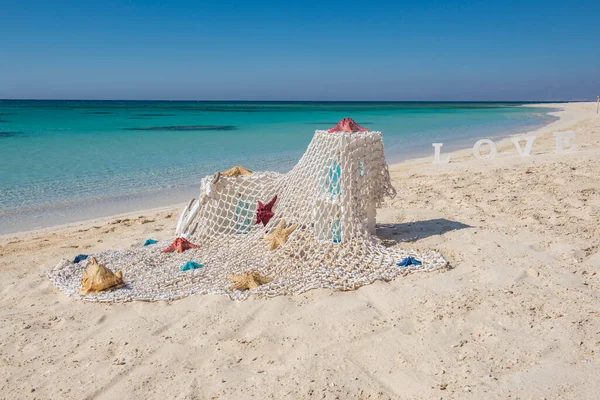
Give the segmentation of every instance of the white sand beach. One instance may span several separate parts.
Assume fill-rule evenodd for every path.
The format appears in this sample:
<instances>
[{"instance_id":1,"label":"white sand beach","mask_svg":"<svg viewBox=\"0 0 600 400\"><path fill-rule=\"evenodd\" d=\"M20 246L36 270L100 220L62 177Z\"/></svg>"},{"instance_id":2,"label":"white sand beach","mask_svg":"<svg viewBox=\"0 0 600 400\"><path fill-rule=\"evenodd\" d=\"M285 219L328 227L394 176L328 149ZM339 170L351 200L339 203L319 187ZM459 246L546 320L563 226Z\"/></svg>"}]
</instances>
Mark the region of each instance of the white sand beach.
<instances>
[{"instance_id":1,"label":"white sand beach","mask_svg":"<svg viewBox=\"0 0 600 400\"><path fill-rule=\"evenodd\" d=\"M416 273L387 282L378 282L350 292L314 290L301 295L233 302L226 296L202 295L171 302L89 303L70 298L59 292L45 275L61 258L141 245L145 239L170 239L182 204L156 209L0 237L0 399L164 398L187 399L507 399L596 399L600 390L600 125L595 102L535 105L560 108L557 121L531 134L537 136L530 157L520 157L509 138L498 142L498 156L491 160L477 160L470 149L454 152L448 165L432 165L432 157L408 161L389 167L398 195L377 212L377 232L387 245L419 250L438 249L450 262L451 268L429 273ZM577 150L556 154L553 132L571 130L577 134Z\"/></svg>"}]
</instances>

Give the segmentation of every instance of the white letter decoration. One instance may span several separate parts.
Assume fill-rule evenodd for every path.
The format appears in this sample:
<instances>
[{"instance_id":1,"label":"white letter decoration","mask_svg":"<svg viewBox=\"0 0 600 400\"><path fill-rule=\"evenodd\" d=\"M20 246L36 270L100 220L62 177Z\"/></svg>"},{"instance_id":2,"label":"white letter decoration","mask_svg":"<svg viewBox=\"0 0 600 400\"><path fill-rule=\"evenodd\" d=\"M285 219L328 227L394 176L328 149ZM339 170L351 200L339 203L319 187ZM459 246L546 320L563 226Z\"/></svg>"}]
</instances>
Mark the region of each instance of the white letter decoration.
<instances>
[{"instance_id":1,"label":"white letter decoration","mask_svg":"<svg viewBox=\"0 0 600 400\"><path fill-rule=\"evenodd\" d=\"M494 158L497 154L497 150L496 146L494 142L488 139L482 139L478 141L477 141L474 146L473 148L473 152L476 158L479 159L490 159ZM484 144L488 144L490 147L490 151L488 155L484 156L480 153L480 147Z\"/></svg>"},{"instance_id":2,"label":"white letter decoration","mask_svg":"<svg viewBox=\"0 0 600 400\"><path fill-rule=\"evenodd\" d=\"M441 148L443 145L443 143L433 143L432 146L433 146L435 150L433 163L436 164L444 164L449 163L451 157L449 156L448 156L442 160L440 157Z\"/></svg>"},{"instance_id":3,"label":"white letter decoration","mask_svg":"<svg viewBox=\"0 0 600 400\"><path fill-rule=\"evenodd\" d=\"M556 132L553 134L556 138L556 152L559 153L564 152L564 144L569 147L573 150L575 149L575 145L571 143L571 138L574 142L576 138L576 136L575 132L570 131L568 132ZM563 139L567 139L565 140L563 142Z\"/></svg>"},{"instance_id":4,"label":"white letter decoration","mask_svg":"<svg viewBox=\"0 0 600 400\"><path fill-rule=\"evenodd\" d=\"M512 141L517 149L518 152L520 156L525 157L525 156L529 156L532 148L533 142L535 141L536 137L537 136L528 136L526 137L518 137L512 138ZM526 140L526 145L524 150L520 147L520 142L524 140Z\"/></svg>"}]
</instances>

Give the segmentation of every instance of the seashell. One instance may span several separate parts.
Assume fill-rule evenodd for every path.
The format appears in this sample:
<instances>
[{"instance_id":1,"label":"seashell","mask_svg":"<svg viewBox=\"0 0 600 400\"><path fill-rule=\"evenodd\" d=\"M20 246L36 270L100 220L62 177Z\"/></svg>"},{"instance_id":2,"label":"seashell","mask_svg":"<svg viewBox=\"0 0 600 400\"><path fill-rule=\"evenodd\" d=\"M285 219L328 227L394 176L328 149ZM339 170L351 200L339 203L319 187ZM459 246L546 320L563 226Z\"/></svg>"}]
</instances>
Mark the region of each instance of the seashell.
<instances>
[{"instance_id":1,"label":"seashell","mask_svg":"<svg viewBox=\"0 0 600 400\"><path fill-rule=\"evenodd\" d=\"M92 292L98 292L110 289L116 289L124 286L125 284L122 278L122 272L120 271L116 274L115 274L103 264L98 264L95 257L91 257L91 261L84 273L81 282L82 287L79 293L84 296Z\"/></svg>"}]
</instances>

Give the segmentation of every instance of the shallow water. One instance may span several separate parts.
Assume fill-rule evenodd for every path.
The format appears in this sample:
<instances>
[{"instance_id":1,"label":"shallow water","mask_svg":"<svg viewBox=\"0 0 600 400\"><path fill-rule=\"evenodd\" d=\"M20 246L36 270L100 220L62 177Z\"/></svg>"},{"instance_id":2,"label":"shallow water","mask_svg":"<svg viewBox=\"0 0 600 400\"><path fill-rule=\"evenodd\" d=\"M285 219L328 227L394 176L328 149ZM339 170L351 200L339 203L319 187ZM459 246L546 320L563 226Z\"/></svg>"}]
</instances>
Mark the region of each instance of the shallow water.
<instances>
[{"instance_id":1,"label":"shallow water","mask_svg":"<svg viewBox=\"0 0 600 400\"><path fill-rule=\"evenodd\" d=\"M312 138L315 129L325 129L335 125L342 117L352 117L363 126L383 132L388 163L433 153L431 143L441 141L445 151L471 145L476 138L504 136L521 131L533 130L551 121L546 108L517 107L521 103L387 103L285 102L163 102L87 101L0 101L0 234L182 202L196 196L202 176L240 164L250 169L287 171L296 163Z\"/></svg>"}]
</instances>

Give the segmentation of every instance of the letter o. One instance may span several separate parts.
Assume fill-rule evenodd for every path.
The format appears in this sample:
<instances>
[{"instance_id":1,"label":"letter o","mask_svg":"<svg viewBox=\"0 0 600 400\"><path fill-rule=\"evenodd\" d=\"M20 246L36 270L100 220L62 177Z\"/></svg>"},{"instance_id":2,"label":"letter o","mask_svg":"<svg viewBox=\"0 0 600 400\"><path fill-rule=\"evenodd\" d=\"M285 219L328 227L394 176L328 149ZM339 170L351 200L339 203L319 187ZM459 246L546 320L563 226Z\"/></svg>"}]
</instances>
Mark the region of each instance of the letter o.
<instances>
[{"instance_id":1,"label":"letter o","mask_svg":"<svg viewBox=\"0 0 600 400\"><path fill-rule=\"evenodd\" d=\"M473 153L477 159L490 159L494 158L497 154L497 149L495 143L489 139L482 139L478 141L477 141L473 147ZM480 151L480 147L484 144L488 144L490 147L490 151L488 155L483 156Z\"/></svg>"}]
</instances>

